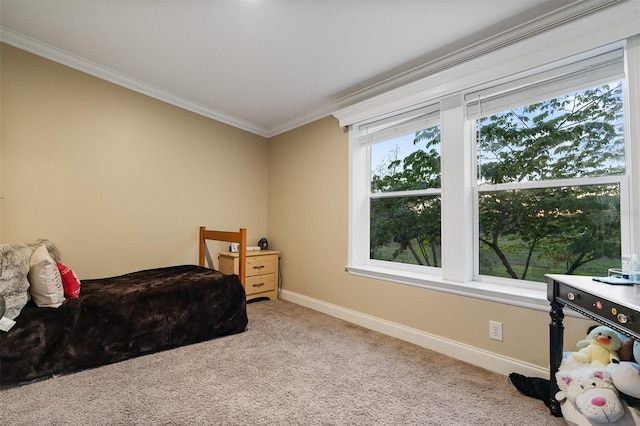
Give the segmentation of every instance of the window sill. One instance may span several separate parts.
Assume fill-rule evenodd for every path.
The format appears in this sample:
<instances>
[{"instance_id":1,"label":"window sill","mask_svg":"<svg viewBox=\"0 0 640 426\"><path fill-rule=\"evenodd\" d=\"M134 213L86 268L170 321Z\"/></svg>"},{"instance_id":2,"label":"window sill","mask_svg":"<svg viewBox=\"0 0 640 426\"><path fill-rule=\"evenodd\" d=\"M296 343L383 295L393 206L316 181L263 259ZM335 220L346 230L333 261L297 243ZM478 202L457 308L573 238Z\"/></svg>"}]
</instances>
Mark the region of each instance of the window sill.
<instances>
[{"instance_id":1,"label":"window sill","mask_svg":"<svg viewBox=\"0 0 640 426\"><path fill-rule=\"evenodd\" d=\"M512 305L525 308L548 312L550 307L546 291L546 284L540 284L540 288L526 288L501 284L478 281L463 283L449 281L434 275L428 275L418 273L401 271L365 265L347 266L346 271L353 275L368 278L382 280L437 291L499 303Z\"/></svg>"}]
</instances>

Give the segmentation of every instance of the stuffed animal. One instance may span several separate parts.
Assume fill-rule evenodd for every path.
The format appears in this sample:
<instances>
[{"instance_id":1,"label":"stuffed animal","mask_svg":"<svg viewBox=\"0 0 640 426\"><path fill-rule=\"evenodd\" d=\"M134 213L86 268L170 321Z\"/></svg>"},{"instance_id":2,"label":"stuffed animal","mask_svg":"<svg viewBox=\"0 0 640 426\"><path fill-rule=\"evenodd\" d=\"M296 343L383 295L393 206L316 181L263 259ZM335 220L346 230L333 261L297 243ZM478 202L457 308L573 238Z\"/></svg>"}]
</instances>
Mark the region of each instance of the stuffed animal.
<instances>
[{"instance_id":1,"label":"stuffed animal","mask_svg":"<svg viewBox=\"0 0 640 426\"><path fill-rule=\"evenodd\" d=\"M619 362L615 359L605 368L611 377L612 382L619 392L634 398L640 399L640 365L632 362Z\"/></svg>"},{"instance_id":2,"label":"stuffed animal","mask_svg":"<svg viewBox=\"0 0 640 426\"><path fill-rule=\"evenodd\" d=\"M627 338L623 343L622 348L618 352L620 356L620 361L630 361L640 365L640 341L637 341L631 338Z\"/></svg>"},{"instance_id":3,"label":"stuffed animal","mask_svg":"<svg viewBox=\"0 0 640 426\"><path fill-rule=\"evenodd\" d=\"M620 393L621 397L631 406L640 410L640 341L635 341L630 339L632 344L627 346L630 348L631 357L621 355L621 359L630 359L630 361L624 361L618 362L614 360L606 367L607 372L611 375L612 381Z\"/></svg>"},{"instance_id":4,"label":"stuffed animal","mask_svg":"<svg viewBox=\"0 0 640 426\"><path fill-rule=\"evenodd\" d=\"M541 400L548 407L550 403L550 384L548 379L546 379L535 377L528 377L518 373L513 372L508 375L508 381L521 393L526 396Z\"/></svg>"},{"instance_id":5,"label":"stuffed animal","mask_svg":"<svg viewBox=\"0 0 640 426\"><path fill-rule=\"evenodd\" d=\"M637 408L640 407L640 398L636 396L640 389L640 378L628 368L640 368L640 342L629 339L624 342L624 347L620 352L619 358L623 361L637 361L625 363L619 368L612 363L608 363L607 368L610 379L614 387L621 386L618 399L622 398L627 404ZM549 380L535 377L527 377L514 372L509 375L509 380L516 388L520 392L525 395L542 401L545 405L549 406ZM570 376L573 372L591 368L591 358L588 363L578 361L573 357L574 352L564 352L558 375L564 373ZM563 415L570 425L593 425L574 405L565 403L561 404ZM617 340L622 341L626 338L606 326L591 326L587 332L589 336L594 332L596 341L599 334L610 335L613 342ZM616 425L640 425L640 411L626 408L627 414L616 423ZM591 340L589 338L578 343L581 348L585 348ZM616 353L612 355L611 359L617 359ZM579 355L577 358L582 359Z\"/></svg>"},{"instance_id":6,"label":"stuffed animal","mask_svg":"<svg viewBox=\"0 0 640 426\"><path fill-rule=\"evenodd\" d=\"M565 403L562 406L562 415L568 426L599 426L598 422L590 421L582 414L578 410L573 404ZM623 417L614 422L605 424L611 426L636 426L640 425L640 415L638 411L627 407L625 409L625 413Z\"/></svg>"},{"instance_id":7,"label":"stuffed animal","mask_svg":"<svg viewBox=\"0 0 640 426\"><path fill-rule=\"evenodd\" d=\"M608 372L602 368L583 367L585 368L566 371L560 371L555 375L560 391L556 394L556 398L563 406L563 414L565 411L564 404L570 404L591 423L614 423L623 418L628 410L625 403L621 400Z\"/></svg>"},{"instance_id":8,"label":"stuffed animal","mask_svg":"<svg viewBox=\"0 0 640 426\"><path fill-rule=\"evenodd\" d=\"M635 357L633 352L634 350L634 339L630 338L623 337L622 336L623 342L621 347L618 351L618 356L619 354L620 361L631 361L640 362L640 359L634 359Z\"/></svg>"},{"instance_id":9,"label":"stuffed animal","mask_svg":"<svg viewBox=\"0 0 640 426\"><path fill-rule=\"evenodd\" d=\"M508 379L511 384L515 386L518 391L524 395L543 401L545 405L549 406L550 393L549 380L535 377L528 377L518 373L514 372L509 374ZM590 366L590 361L587 363L579 362L573 358L573 352L564 352L562 361L559 367L559 371L578 369ZM608 333L615 333L620 341L625 337L618 334L608 327L597 325L591 325L587 331L587 336L597 328L604 327L594 333L601 331ZM626 353L631 357L633 342L625 342ZM640 359L640 343L638 346L638 359ZM587 342L591 340L586 339L577 343L581 346L581 342Z\"/></svg>"},{"instance_id":10,"label":"stuffed animal","mask_svg":"<svg viewBox=\"0 0 640 426\"><path fill-rule=\"evenodd\" d=\"M613 359L620 360L617 351L622 347L622 341L619 334L610 328L605 326L599 326L592 329L587 336L587 339L579 341L577 344L579 351L571 353L573 359L581 363L589 364L593 367L606 367Z\"/></svg>"}]
</instances>

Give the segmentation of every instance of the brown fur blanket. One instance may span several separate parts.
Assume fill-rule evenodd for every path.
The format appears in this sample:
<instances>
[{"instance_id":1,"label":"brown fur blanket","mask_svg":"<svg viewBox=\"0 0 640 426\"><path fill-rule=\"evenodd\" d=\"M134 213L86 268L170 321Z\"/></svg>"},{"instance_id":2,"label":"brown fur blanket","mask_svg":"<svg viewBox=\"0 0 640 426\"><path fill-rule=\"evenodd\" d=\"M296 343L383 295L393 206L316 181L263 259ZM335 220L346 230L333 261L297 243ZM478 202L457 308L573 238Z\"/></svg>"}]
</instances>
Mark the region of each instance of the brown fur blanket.
<instances>
[{"instance_id":1,"label":"brown fur blanket","mask_svg":"<svg viewBox=\"0 0 640 426\"><path fill-rule=\"evenodd\" d=\"M5 386L58 374L62 374L124 360L136 356L244 331L248 323L244 290L236 275L225 275L212 269L191 265L178 266L140 271L116 277L83 281L79 298L66 300L59 308L38 308L31 300L15 319L16 323L8 333L0 332L0 386Z\"/></svg>"}]
</instances>

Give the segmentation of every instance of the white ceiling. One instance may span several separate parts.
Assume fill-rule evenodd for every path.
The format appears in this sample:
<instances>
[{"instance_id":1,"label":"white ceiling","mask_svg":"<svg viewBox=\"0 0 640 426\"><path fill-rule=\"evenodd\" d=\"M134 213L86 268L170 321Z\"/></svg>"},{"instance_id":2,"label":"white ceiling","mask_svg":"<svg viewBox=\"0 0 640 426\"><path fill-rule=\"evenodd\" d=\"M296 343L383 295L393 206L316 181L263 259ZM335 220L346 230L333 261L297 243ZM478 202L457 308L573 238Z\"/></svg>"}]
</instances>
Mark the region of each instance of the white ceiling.
<instances>
[{"instance_id":1,"label":"white ceiling","mask_svg":"<svg viewBox=\"0 0 640 426\"><path fill-rule=\"evenodd\" d=\"M101 0L51 1L0 0L0 23L2 27L2 41L243 129L268 137L328 115L372 88L387 88L404 75L444 56L556 11L577 2L573 0L204 0L197 1Z\"/></svg>"}]
</instances>

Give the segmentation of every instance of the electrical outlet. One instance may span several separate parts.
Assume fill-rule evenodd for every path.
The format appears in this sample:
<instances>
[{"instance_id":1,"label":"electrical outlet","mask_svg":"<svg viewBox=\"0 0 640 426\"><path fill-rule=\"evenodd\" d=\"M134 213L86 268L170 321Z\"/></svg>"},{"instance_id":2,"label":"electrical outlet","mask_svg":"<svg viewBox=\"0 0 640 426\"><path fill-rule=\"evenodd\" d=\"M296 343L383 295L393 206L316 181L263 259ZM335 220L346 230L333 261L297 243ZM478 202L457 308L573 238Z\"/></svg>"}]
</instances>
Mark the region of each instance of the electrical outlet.
<instances>
[{"instance_id":1,"label":"electrical outlet","mask_svg":"<svg viewBox=\"0 0 640 426\"><path fill-rule=\"evenodd\" d=\"M490 339L499 341L503 341L503 335L502 322L490 321L489 324L489 335Z\"/></svg>"}]
</instances>

